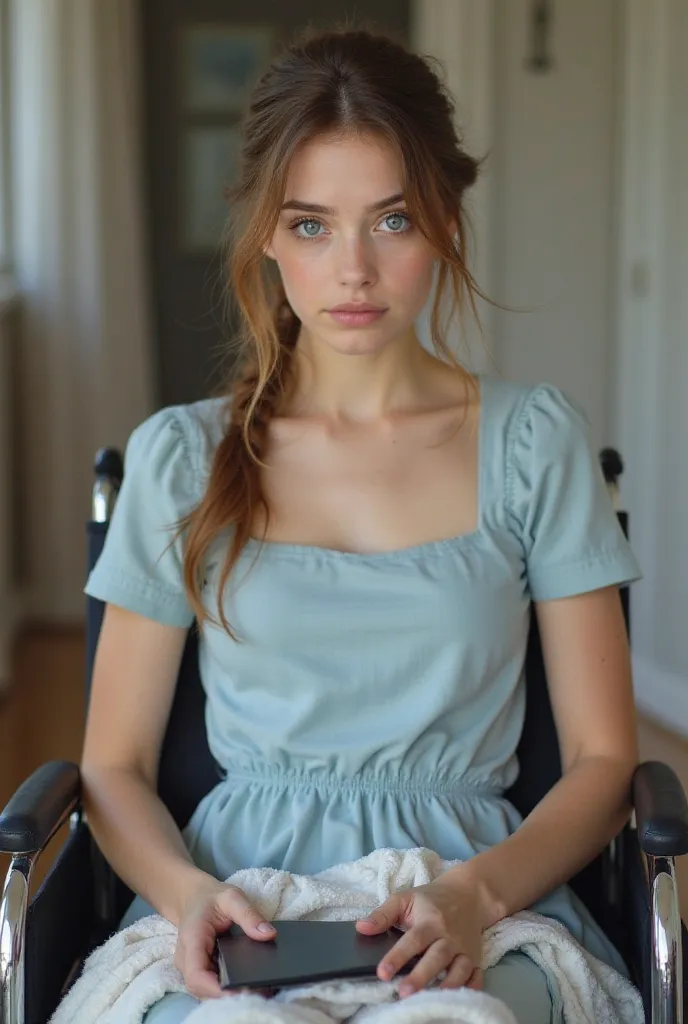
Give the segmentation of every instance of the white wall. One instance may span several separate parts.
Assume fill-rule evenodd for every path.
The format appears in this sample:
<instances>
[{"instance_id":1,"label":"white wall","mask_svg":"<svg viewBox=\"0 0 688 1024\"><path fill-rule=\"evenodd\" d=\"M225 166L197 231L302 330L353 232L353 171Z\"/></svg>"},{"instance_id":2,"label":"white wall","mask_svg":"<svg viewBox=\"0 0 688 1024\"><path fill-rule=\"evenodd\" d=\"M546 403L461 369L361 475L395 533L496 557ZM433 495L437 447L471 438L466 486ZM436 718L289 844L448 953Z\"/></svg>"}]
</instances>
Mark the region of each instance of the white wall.
<instances>
[{"instance_id":1,"label":"white wall","mask_svg":"<svg viewBox=\"0 0 688 1024\"><path fill-rule=\"evenodd\" d=\"M686 98L688 94L688 12L684 0L657 0L651 7L642 0L627 0L624 37L624 89L621 178L621 227L619 243L617 364L618 368L617 431L619 446L627 453L629 462L625 492L632 519L633 542L646 577L634 592L633 642L638 703L645 711L688 735L688 535L685 510L688 506L688 288L688 193L685 174L688 158L688 125Z\"/></svg>"},{"instance_id":2,"label":"white wall","mask_svg":"<svg viewBox=\"0 0 688 1024\"><path fill-rule=\"evenodd\" d=\"M688 507L688 348L688 141L688 7L684 0L672 0L669 6L667 81L667 155L665 180L661 193L663 200L663 221L666 230L665 251L665 275L662 298L666 319L660 379L659 426L659 493L667 497L657 504L657 567L666 590L655 621L657 659L668 671L682 674L686 688L685 701L688 709L688 533L686 515Z\"/></svg>"},{"instance_id":3,"label":"white wall","mask_svg":"<svg viewBox=\"0 0 688 1024\"><path fill-rule=\"evenodd\" d=\"M531 0L511 0L495 4L495 115L493 157L494 186L494 298L513 306L530 308L533 312L495 313L495 347L499 367L506 377L526 383L548 381L566 389L588 411L597 443L608 442L610 385L615 134L617 5L613 0L568 0L555 4L550 46L555 62L553 69L540 75L523 66L530 49L529 21L532 8Z\"/></svg>"}]
</instances>

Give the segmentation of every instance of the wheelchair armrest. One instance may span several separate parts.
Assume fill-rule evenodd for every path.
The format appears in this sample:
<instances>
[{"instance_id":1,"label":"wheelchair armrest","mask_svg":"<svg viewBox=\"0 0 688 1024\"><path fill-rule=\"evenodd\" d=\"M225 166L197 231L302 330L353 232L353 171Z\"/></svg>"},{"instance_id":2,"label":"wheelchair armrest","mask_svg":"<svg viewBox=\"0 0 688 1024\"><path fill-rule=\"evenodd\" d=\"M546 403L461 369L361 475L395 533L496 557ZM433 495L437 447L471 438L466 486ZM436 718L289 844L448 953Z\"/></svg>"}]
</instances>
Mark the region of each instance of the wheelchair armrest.
<instances>
[{"instance_id":1,"label":"wheelchair armrest","mask_svg":"<svg viewBox=\"0 0 688 1024\"><path fill-rule=\"evenodd\" d=\"M634 774L632 785L638 840L643 853L649 856L671 858L688 853L688 802L681 783L671 768L662 762L649 761L639 765Z\"/></svg>"},{"instance_id":2,"label":"wheelchair armrest","mask_svg":"<svg viewBox=\"0 0 688 1024\"><path fill-rule=\"evenodd\" d=\"M42 765L18 788L0 815L0 854L31 854L40 852L72 811L79 807L81 796L81 780L78 765L65 761L52 761Z\"/></svg>"}]
</instances>

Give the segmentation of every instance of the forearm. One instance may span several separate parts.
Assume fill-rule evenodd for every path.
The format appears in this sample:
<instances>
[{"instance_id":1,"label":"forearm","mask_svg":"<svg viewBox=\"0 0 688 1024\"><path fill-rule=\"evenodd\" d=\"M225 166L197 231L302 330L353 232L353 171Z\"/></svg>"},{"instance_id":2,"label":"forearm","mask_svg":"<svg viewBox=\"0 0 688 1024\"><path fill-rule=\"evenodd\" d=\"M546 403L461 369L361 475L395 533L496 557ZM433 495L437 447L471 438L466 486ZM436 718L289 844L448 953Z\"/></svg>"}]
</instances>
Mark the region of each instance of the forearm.
<instances>
[{"instance_id":1,"label":"forearm","mask_svg":"<svg viewBox=\"0 0 688 1024\"><path fill-rule=\"evenodd\" d=\"M140 895L162 915L173 923L178 925L183 907L193 894L212 882L211 877L194 866L178 828L168 810L144 778L133 771L121 769L90 767L82 770L85 809L90 830L103 854L119 876L133 891Z\"/></svg>"},{"instance_id":2,"label":"forearm","mask_svg":"<svg viewBox=\"0 0 688 1024\"><path fill-rule=\"evenodd\" d=\"M446 873L446 877L467 878L482 890L485 907L485 927L531 905L569 879L597 855L622 828L630 813L630 786L634 765L597 757L580 761L568 771L509 838Z\"/></svg>"}]
</instances>

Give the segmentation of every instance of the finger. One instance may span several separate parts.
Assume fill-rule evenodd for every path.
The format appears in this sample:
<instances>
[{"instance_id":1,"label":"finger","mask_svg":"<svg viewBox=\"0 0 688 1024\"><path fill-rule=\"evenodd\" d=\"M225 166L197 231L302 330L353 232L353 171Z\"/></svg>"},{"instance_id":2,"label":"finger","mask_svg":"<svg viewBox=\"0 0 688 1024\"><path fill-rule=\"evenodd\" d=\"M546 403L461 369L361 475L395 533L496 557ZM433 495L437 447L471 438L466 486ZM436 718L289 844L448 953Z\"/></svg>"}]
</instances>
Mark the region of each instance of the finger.
<instances>
[{"instance_id":1,"label":"finger","mask_svg":"<svg viewBox=\"0 0 688 1024\"><path fill-rule=\"evenodd\" d=\"M466 987L478 991L482 990L484 986L484 979L483 972L480 968L476 968L466 984Z\"/></svg>"},{"instance_id":2,"label":"finger","mask_svg":"<svg viewBox=\"0 0 688 1024\"><path fill-rule=\"evenodd\" d=\"M246 934L255 939L263 941L274 939L276 934L276 928L269 922L255 908L240 889L229 885L226 890L217 899L218 916L225 922L221 927L218 920L218 931L227 929L231 923L236 923Z\"/></svg>"},{"instance_id":3,"label":"finger","mask_svg":"<svg viewBox=\"0 0 688 1024\"><path fill-rule=\"evenodd\" d=\"M180 930L175 955L175 963L183 975L186 986L195 995L201 998L215 997L220 995L221 991L213 959L216 937L215 928L209 919L198 919L185 923Z\"/></svg>"},{"instance_id":4,"label":"finger","mask_svg":"<svg viewBox=\"0 0 688 1024\"><path fill-rule=\"evenodd\" d=\"M403 915L405 908L405 903L400 895L395 894L387 900L379 907L365 918L358 920L355 925L368 934L376 934L387 930L396 924Z\"/></svg>"},{"instance_id":5,"label":"finger","mask_svg":"<svg viewBox=\"0 0 688 1024\"><path fill-rule=\"evenodd\" d=\"M455 950L447 939L440 939L432 943L410 973L404 978L399 990L401 996L406 996L426 986L437 978L454 960L456 956Z\"/></svg>"},{"instance_id":6,"label":"finger","mask_svg":"<svg viewBox=\"0 0 688 1024\"><path fill-rule=\"evenodd\" d=\"M473 981L476 974L480 974L480 987L482 987L482 973L479 968L476 970L473 963L468 956L461 954L454 959L448 970L447 974L440 987L444 989L453 988L458 988L467 985L469 981ZM475 983L470 987L476 987Z\"/></svg>"},{"instance_id":7,"label":"finger","mask_svg":"<svg viewBox=\"0 0 688 1024\"><path fill-rule=\"evenodd\" d=\"M223 994L217 977L212 970L194 969L183 971L184 983L189 993L199 999L220 998Z\"/></svg>"},{"instance_id":8,"label":"finger","mask_svg":"<svg viewBox=\"0 0 688 1024\"><path fill-rule=\"evenodd\" d=\"M437 938L436 933L430 933L426 927L419 926L410 928L392 948L378 967L378 977L382 980L390 980L412 958L423 954Z\"/></svg>"}]
</instances>

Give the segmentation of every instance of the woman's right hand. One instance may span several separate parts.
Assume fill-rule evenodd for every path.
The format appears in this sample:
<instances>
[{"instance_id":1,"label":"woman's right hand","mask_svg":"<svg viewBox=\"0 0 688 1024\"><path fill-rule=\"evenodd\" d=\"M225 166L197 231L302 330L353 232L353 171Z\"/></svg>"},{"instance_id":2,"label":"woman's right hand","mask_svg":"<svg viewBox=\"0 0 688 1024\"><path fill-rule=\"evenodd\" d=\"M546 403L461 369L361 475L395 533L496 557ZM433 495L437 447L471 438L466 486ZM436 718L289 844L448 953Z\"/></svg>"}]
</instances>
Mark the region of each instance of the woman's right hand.
<instances>
[{"instance_id":1,"label":"woman's right hand","mask_svg":"<svg viewBox=\"0 0 688 1024\"><path fill-rule=\"evenodd\" d=\"M243 892L237 887L209 878L196 889L183 908L180 919L174 961L182 975L188 992L200 999L221 997L222 993L213 959L217 935L225 931L233 924L238 925L251 938L262 941L269 941L275 937L276 930L251 904Z\"/></svg>"}]
</instances>

